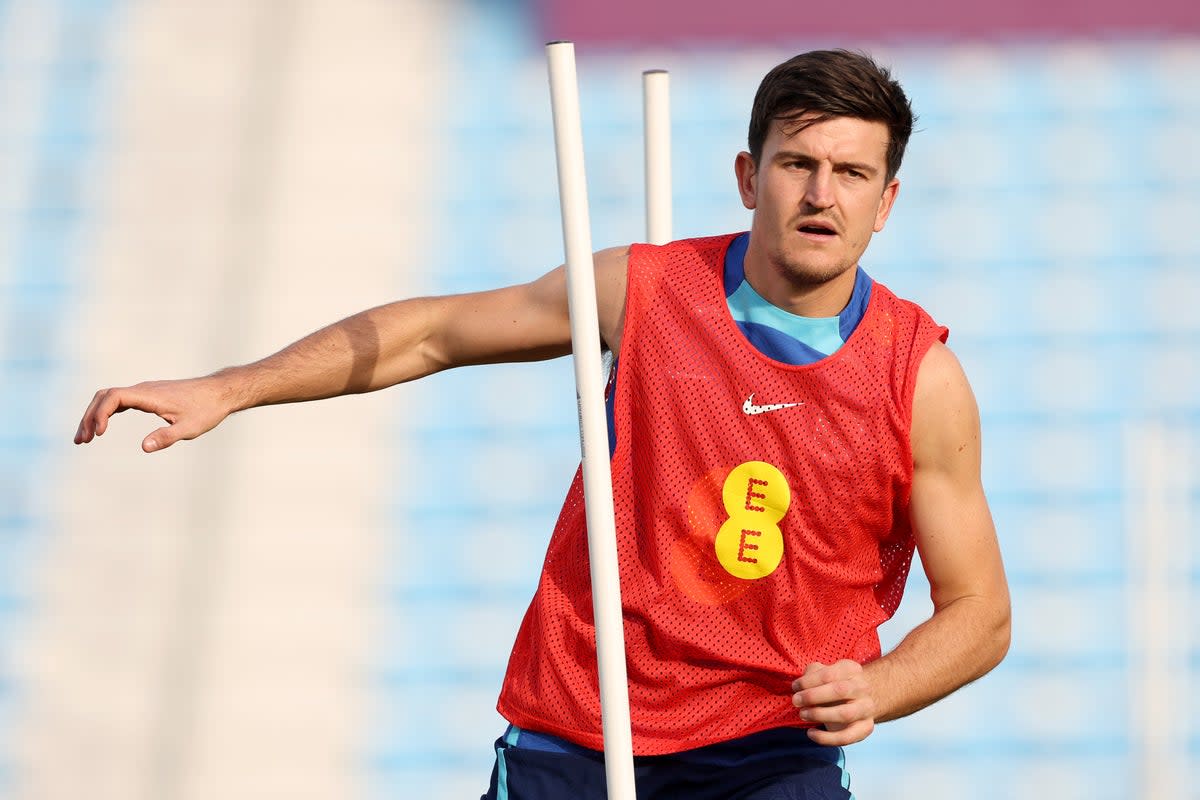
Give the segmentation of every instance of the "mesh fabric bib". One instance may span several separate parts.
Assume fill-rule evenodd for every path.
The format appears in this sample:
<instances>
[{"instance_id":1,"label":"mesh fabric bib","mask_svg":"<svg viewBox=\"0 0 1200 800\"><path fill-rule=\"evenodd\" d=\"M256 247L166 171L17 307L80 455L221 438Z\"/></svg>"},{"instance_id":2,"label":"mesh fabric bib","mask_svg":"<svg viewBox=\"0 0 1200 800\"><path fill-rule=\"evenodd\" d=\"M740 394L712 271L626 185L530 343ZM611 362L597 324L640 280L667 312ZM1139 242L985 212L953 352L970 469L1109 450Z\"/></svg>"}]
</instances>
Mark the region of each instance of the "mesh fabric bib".
<instances>
[{"instance_id":1,"label":"mesh fabric bib","mask_svg":"<svg viewBox=\"0 0 1200 800\"><path fill-rule=\"evenodd\" d=\"M947 334L920 309L876 283L866 314L840 351L814 364L793 367L764 357L747 341L729 315L721 283L722 258L732 236L633 247L630 258L625 321L615 399L616 447L612 463L634 750L640 755L676 752L774 727L802 725L790 700L790 684L811 661L870 660L880 656L876 627L896 611L915 547L907 514L912 467L909 427L917 368L928 347ZM517 726L550 733L594 749L603 748L582 485L577 473L552 536L538 589L518 634L497 708Z\"/></svg>"}]
</instances>

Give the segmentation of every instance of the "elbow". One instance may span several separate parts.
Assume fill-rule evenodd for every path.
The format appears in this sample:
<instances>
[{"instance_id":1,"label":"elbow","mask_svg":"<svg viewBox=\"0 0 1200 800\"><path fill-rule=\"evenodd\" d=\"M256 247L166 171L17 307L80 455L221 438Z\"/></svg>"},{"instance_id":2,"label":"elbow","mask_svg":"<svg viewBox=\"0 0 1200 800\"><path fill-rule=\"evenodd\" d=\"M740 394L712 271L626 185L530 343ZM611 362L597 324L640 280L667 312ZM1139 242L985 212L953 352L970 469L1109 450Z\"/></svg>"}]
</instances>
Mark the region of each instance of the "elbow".
<instances>
[{"instance_id":1,"label":"elbow","mask_svg":"<svg viewBox=\"0 0 1200 800\"><path fill-rule=\"evenodd\" d=\"M1011 624L1012 616L1010 603L1005 602L1002 617L1001 623L998 627L998 640L1000 647L998 661L1003 659L1007 654L1011 645Z\"/></svg>"},{"instance_id":2,"label":"elbow","mask_svg":"<svg viewBox=\"0 0 1200 800\"><path fill-rule=\"evenodd\" d=\"M993 615L986 639L987 646L983 651L987 653L987 657L982 674L989 672L1001 663L1008 653L1011 645L1011 606L1006 596Z\"/></svg>"},{"instance_id":3,"label":"elbow","mask_svg":"<svg viewBox=\"0 0 1200 800\"><path fill-rule=\"evenodd\" d=\"M967 636L963 640L970 655L967 660L968 683L977 680L990 672L1001 663L1008 653L1011 645L1011 604L1006 592L997 597L980 594L962 599L954 604L965 614L961 631Z\"/></svg>"}]
</instances>

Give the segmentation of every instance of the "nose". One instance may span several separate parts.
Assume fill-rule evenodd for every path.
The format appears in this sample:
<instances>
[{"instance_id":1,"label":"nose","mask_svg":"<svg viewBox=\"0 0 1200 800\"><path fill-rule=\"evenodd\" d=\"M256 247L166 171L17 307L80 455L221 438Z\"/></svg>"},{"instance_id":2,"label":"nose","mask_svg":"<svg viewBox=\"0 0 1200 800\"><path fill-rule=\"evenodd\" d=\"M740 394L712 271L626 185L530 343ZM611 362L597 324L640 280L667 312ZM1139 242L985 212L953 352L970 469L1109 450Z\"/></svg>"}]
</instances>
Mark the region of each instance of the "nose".
<instances>
[{"instance_id":1,"label":"nose","mask_svg":"<svg viewBox=\"0 0 1200 800\"><path fill-rule=\"evenodd\" d=\"M833 196L833 172L832 165L823 163L810 172L805 189L804 202L816 209L826 209L832 207L834 203Z\"/></svg>"}]
</instances>

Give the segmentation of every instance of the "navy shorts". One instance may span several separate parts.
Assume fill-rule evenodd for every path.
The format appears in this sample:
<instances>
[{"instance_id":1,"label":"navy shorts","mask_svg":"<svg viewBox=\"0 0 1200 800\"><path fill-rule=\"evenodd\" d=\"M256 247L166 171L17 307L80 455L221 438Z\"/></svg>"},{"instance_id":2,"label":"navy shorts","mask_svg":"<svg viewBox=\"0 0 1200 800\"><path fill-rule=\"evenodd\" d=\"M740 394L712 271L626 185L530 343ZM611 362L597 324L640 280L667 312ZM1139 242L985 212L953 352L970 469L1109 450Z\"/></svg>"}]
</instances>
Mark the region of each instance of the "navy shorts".
<instances>
[{"instance_id":1,"label":"navy shorts","mask_svg":"<svg viewBox=\"0 0 1200 800\"><path fill-rule=\"evenodd\" d=\"M817 745L810 740L803 729L785 728L764 731L742 738L669 755L634 757L637 800L846 800L851 797L842 748ZM607 800L603 754L554 737L512 727L496 743L496 761L488 791L480 800Z\"/></svg>"}]
</instances>

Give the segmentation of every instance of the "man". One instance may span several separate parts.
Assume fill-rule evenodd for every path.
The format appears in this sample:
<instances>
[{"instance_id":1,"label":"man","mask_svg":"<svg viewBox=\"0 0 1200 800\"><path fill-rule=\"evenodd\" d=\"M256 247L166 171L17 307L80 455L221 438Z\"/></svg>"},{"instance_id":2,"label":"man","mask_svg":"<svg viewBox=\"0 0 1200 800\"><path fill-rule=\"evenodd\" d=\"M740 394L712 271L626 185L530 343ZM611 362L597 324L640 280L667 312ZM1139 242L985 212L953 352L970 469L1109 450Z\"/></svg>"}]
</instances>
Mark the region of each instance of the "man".
<instances>
[{"instance_id":1,"label":"man","mask_svg":"<svg viewBox=\"0 0 1200 800\"><path fill-rule=\"evenodd\" d=\"M767 74L754 100L748 150L734 161L739 193L754 217L749 234L602 250L595 257L601 337L617 359L608 397L622 597L639 797L720 798L849 797L840 748L870 736L875 724L915 712L992 669L1008 650L1010 599L981 480L979 416L967 378L944 342L947 330L867 276L858 263L873 234L882 230L899 192L897 173L912 126L912 111L900 85L868 57L843 51L819 51L795 57ZM559 357L571 349L564 274L561 267L526 285L456 296L412 299L371 309L316 332L264 360L192 380L145 383L96 393L74 439L84 443L103 433L112 414L131 408L158 414L169 424L145 437L147 453L202 434L239 409L377 390L455 366ZM577 474L550 543L538 589L517 637L498 707L512 725L498 743L489 798L604 797L602 745L581 488ZM876 630L898 604L915 547L931 582L934 614L882 657Z\"/></svg>"}]
</instances>

